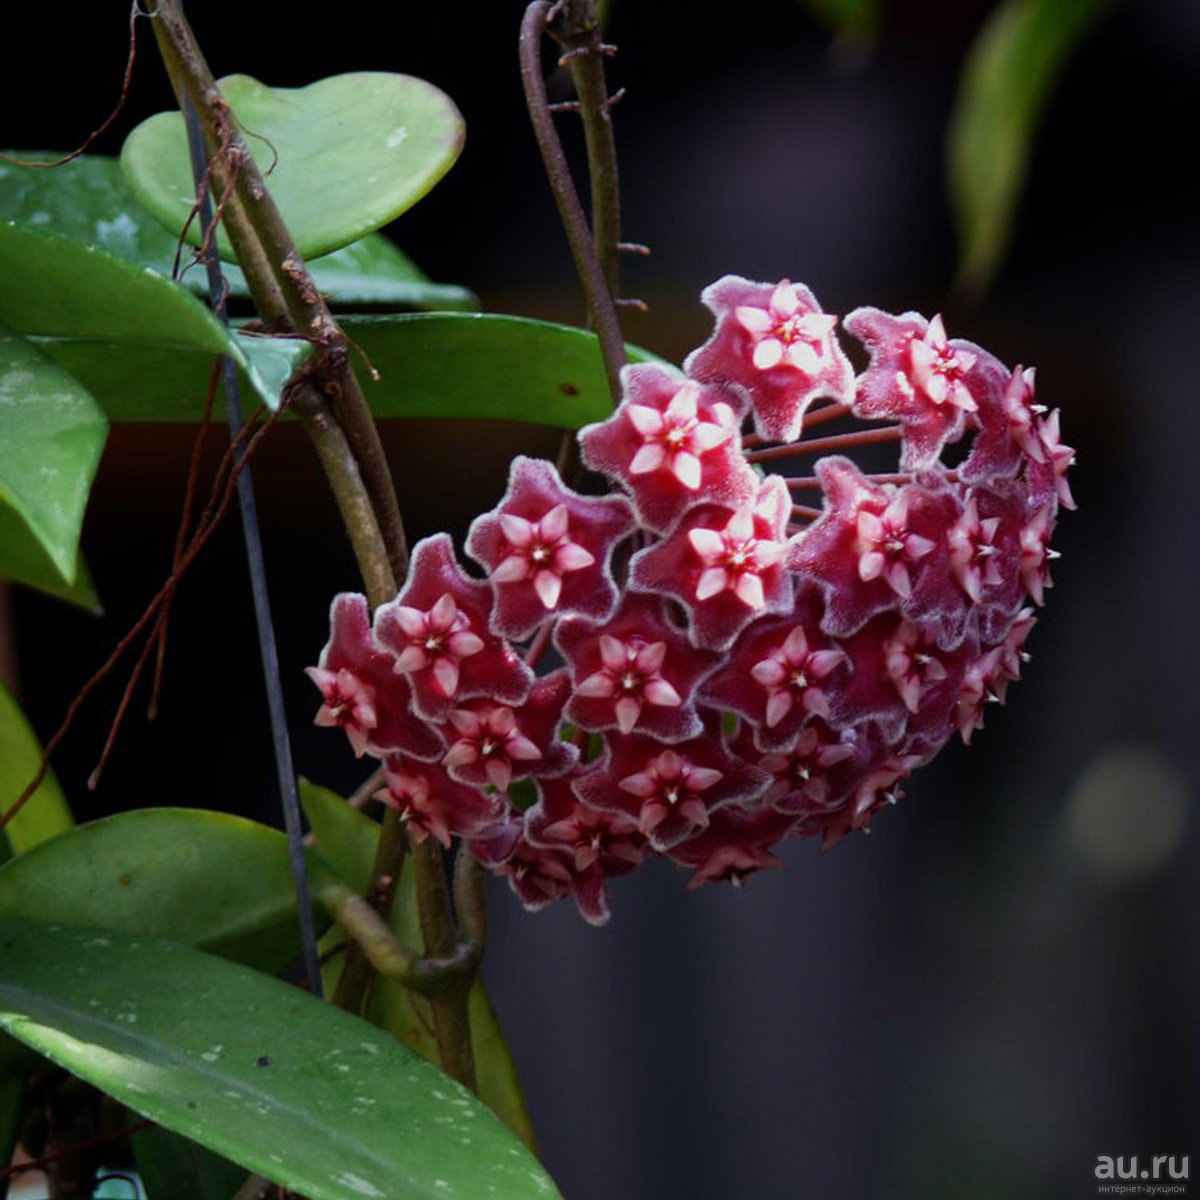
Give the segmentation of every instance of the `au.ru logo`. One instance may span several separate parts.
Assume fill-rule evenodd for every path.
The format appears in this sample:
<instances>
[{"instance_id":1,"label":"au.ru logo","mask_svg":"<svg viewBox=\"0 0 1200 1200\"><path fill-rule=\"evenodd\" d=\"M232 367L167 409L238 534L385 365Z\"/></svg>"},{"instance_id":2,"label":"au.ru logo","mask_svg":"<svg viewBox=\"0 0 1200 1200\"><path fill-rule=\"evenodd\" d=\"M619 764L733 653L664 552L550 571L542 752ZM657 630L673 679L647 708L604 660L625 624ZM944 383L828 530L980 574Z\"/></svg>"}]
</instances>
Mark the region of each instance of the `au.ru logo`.
<instances>
[{"instance_id":1,"label":"au.ru logo","mask_svg":"<svg viewBox=\"0 0 1200 1200\"><path fill-rule=\"evenodd\" d=\"M1109 1157L1101 1154L1097 1159L1094 1173L1098 1180L1155 1181L1169 1180L1180 1181L1189 1179L1189 1156L1178 1156L1156 1155L1147 1160L1140 1160L1137 1155Z\"/></svg>"}]
</instances>

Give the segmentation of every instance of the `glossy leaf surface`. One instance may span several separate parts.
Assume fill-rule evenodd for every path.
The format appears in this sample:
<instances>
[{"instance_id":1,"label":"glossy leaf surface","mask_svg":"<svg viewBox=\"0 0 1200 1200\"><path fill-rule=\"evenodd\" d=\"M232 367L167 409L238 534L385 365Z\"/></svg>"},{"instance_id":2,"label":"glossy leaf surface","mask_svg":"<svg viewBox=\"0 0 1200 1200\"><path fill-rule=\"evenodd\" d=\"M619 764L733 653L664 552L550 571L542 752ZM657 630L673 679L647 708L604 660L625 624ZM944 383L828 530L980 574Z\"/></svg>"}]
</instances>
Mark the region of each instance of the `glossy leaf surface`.
<instances>
[{"instance_id":1,"label":"glossy leaf surface","mask_svg":"<svg viewBox=\"0 0 1200 1200\"><path fill-rule=\"evenodd\" d=\"M221 91L237 118L249 150L267 177L267 184L302 256L314 258L357 240L400 215L430 190L456 160L464 138L463 120L450 99L433 85L409 76L379 72L357 72L330 77L298 89L271 88L244 74L218 80ZM139 125L126 140L120 162L136 198L170 230L183 229L190 209L193 185L183 120L179 113L160 113ZM232 260L232 251L222 233L218 241L223 256Z\"/></svg>"},{"instance_id":2,"label":"glossy leaf surface","mask_svg":"<svg viewBox=\"0 0 1200 1200\"><path fill-rule=\"evenodd\" d=\"M118 1098L130 1108L313 1200L522 1200L559 1194L528 1150L476 1098L379 1029L272 978L184 946L145 937L37 923L0 921L0 1027L59 1064Z\"/></svg>"},{"instance_id":3,"label":"glossy leaf surface","mask_svg":"<svg viewBox=\"0 0 1200 1200\"><path fill-rule=\"evenodd\" d=\"M1049 95L1077 43L1111 6L1111 0L1007 0L994 10L976 39L965 66L949 136L948 161L950 188L959 230L961 281L975 289L983 288L994 273L1008 245L1015 208L1025 181L1037 123Z\"/></svg>"},{"instance_id":4,"label":"glossy leaf surface","mask_svg":"<svg viewBox=\"0 0 1200 1200\"><path fill-rule=\"evenodd\" d=\"M5 686L0 682L0 812L8 810L36 773L41 761L41 747L18 703ZM72 828L73 817L57 779L51 770L20 811L4 828L3 832L13 855L24 854L37 845Z\"/></svg>"},{"instance_id":5,"label":"glossy leaf surface","mask_svg":"<svg viewBox=\"0 0 1200 1200\"><path fill-rule=\"evenodd\" d=\"M235 340L199 298L155 271L61 235L0 221L0 276L6 283L0 291L0 322L29 337L80 340L131 347L155 347L230 355L241 368L265 403L275 407L280 399L277 383L261 376Z\"/></svg>"},{"instance_id":6,"label":"glossy leaf surface","mask_svg":"<svg viewBox=\"0 0 1200 1200\"><path fill-rule=\"evenodd\" d=\"M214 360L209 352L169 346L37 338L32 340L44 354L85 385L111 421L199 421L203 416ZM294 338L263 338L234 333L232 338L262 386L278 395L289 376L311 355L311 344ZM244 411L249 412L257 401L247 370L239 369ZM219 389L213 419L224 420L224 403Z\"/></svg>"},{"instance_id":7,"label":"glossy leaf surface","mask_svg":"<svg viewBox=\"0 0 1200 1200\"><path fill-rule=\"evenodd\" d=\"M0 917L38 919L162 937L201 948L274 974L290 964L300 954L300 939L286 840L282 833L241 817L202 810L163 808L122 813L82 825L41 844L0 869ZM314 893L330 876L316 857L309 860Z\"/></svg>"},{"instance_id":8,"label":"glossy leaf surface","mask_svg":"<svg viewBox=\"0 0 1200 1200\"><path fill-rule=\"evenodd\" d=\"M570 428L607 418L613 407L595 335L583 329L525 318L493 314L412 314L387 317L350 317L342 322L349 336L360 345L382 377L377 384L363 377L368 401L376 415L443 418L497 418ZM647 361L654 356L630 346L630 361Z\"/></svg>"},{"instance_id":9,"label":"glossy leaf surface","mask_svg":"<svg viewBox=\"0 0 1200 1200\"><path fill-rule=\"evenodd\" d=\"M117 158L86 155L51 169L26 168L0 163L0 217L66 235L170 276L178 247L178 238L141 206L124 180ZM467 289L432 282L383 234L370 235L308 264L316 285L333 305L387 305L446 310L474 310L478 301ZM224 267L232 296L249 296L244 276L235 264ZM184 271L181 281L193 291L207 293L206 271L197 266ZM41 152L17 152L18 157L35 161L57 159L59 155ZM190 250L181 259L186 268Z\"/></svg>"},{"instance_id":10,"label":"glossy leaf surface","mask_svg":"<svg viewBox=\"0 0 1200 1200\"><path fill-rule=\"evenodd\" d=\"M0 551L0 567L6 555L20 553L21 537L18 527L37 544L60 581L69 588L75 581L80 529L90 489L107 434L108 420L86 389L21 336L0 325L0 504L12 513L0 526L8 535Z\"/></svg>"},{"instance_id":11,"label":"glossy leaf surface","mask_svg":"<svg viewBox=\"0 0 1200 1200\"><path fill-rule=\"evenodd\" d=\"M300 780L300 797L317 845L344 880L361 893L368 888L381 827L331 790ZM469 1000L469 1014L480 1096L527 1145L534 1146L534 1134L513 1059L481 979L476 979ZM438 1060L432 1013L427 1003L389 980L377 978L368 999L366 1015L431 1062ZM416 903L413 871L404 868L400 877L391 918L392 929L405 944L415 948L423 946Z\"/></svg>"}]
</instances>

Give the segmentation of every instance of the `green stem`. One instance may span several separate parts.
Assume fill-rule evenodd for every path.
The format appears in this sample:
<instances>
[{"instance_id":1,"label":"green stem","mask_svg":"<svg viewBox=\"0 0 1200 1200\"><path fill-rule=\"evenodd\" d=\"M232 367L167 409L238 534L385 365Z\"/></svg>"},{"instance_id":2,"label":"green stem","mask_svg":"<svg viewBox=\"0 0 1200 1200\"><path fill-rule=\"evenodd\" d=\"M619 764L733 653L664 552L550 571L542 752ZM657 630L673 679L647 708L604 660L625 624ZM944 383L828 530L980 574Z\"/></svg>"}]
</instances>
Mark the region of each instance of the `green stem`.
<instances>
[{"instance_id":1,"label":"green stem","mask_svg":"<svg viewBox=\"0 0 1200 1200\"><path fill-rule=\"evenodd\" d=\"M399 581L406 573L408 552L399 506L378 432L350 362L349 345L306 267L223 98L177 0L156 0L152 11L154 32L176 95L187 95L198 113L209 144L210 155L232 173L237 205L227 231L249 280L255 272L251 288L255 301L270 306L260 311L269 328L276 328L286 319L291 328L314 341L318 349L316 368L355 456L384 537L393 576ZM285 312L275 309L281 300Z\"/></svg>"},{"instance_id":2,"label":"green stem","mask_svg":"<svg viewBox=\"0 0 1200 1200\"><path fill-rule=\"evenodd\" d=\"M442 850L433 838L427 838L412 849L412 858L416 872L416 894L426 957L452 961L461 952L446 880ZM435 1030L444 1069L466 1086L477 1091L477 1087L468 1006L468 998L474 972L464 971L439 995L432 997ZM482 951L482 944L477 948L468 948L467 953L476 963Z\"/></svg>"},{"instance_id":3,"label":"green stem","mask_svg":"<svg viewBox=\"0 0 1200 1200\"><path fill-rule=\"evenodd\" d=\"M308 373L318 386L302 385L293 401L305 421L332 486L374 605L392 597L407 568L408 550L390 472L375 425L350 364L349 345L312 280L246 146L186 20L179 0L154 0L152 13L155 35L174 91L190 100L203 125L211 157L232 172L235 186L227 208L234 216L226 228L268 328L294 330L313 340L318 349ZM427 852L413 855L427 955L435 958L452 959L458 950L442 857ZM475 963L469 963L447 999L437 1001L439 1053L444 1070L473 1085L474 1069L466 1002ZM326 413L327 397L333 402L333 415ZM345 437L340 443L335 428Z\"/></svg>"}]
</instances>

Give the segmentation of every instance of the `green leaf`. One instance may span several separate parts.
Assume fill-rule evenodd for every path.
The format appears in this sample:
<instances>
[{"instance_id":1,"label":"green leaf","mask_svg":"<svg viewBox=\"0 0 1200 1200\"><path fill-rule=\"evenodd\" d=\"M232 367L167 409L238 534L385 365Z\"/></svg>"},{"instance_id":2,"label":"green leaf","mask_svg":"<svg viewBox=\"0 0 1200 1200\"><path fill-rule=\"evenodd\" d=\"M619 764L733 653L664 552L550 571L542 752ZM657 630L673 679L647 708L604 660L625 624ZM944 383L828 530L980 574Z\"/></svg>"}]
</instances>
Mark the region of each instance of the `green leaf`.
<instances>
[{"instance_id":1,"label":"green leaf","mask_svg":"<svg viewBox=\"0 0 1200 1200\"><path fill-rule=\"evenodd\" d=\"M339 318L350 337L359 345L382 376L377 383L363 374L363 387L373 412L380 417L497 418L575 428L610 415L612 404L595 335L578 328L506 315L438 313ZM210 365L209 359L162 350L100 348L91 343L38 339L39 348L87 386L112 421L166 420L195 421L202 416ZM284 340L245 339L250 354L255 342L275 348L296 345ZM659 361L647 351L629 346L630 361Z\"/></svg>"},{"instance_id":2,"label":"green leaf","mask_svg":"<svg viewBox=\"0 0 1200 1200\"><path fill-rule=\"evenodd\" d=\"M0 1027L136 1111L313 1200L483 1200L520 1200L559 1194L528 1150L476 1098L394 1040L351 1015L262 974L170 942L31 922L0 922Z\"/></svg>"},{"instance_id":3,"label":"green leaf","mask_svg":"<svg viewBox=\"0 0 1200 1200\"><path fill-rule=\"evenodd\" d=\"M224 97L233 110L252 156L267 176L267 183L301 255L313 258L354 241L394 219L423 197L454 163L462 147L465 127L451 99L432 85L413 77L379 72L357 72L330 77L298 89L271 88L246 75L229 76L218 82ZM121 166L136 197L170 230L182 229L190 212L194 190L182 115L174 111L149 118L129 135L121 153ZM222 255L232 261L232 251L223 233L218 239ZM188 233L199 242L199 229Z\"/></svg>"},{"instance_id":4,"label":"green leaf","mask_svg":"<svg viewBox=\"0 0 1200 1200\"><path fill-rule=\"evenodd\" d=\"M280 832L244 818L223 813L177 808L158 808L122 813L78 826L33 848L0 869L0 918L40 919L169 938L276 974L300 954L300 939L286 839ZM314 894L331 878L315 855L309 861ZM318 910L318 933L327 922Z\"/></svg>"},{"instance_id":5,"label":"green leaf","mask_svg":"<svg viewBox=\"0 0 1200 1200\"><path fill-rule=\"evenodd\" d=\"M0 682L0 812L7 811L37 772L42 756L41 748L19 705L5 686ZM38 845L73 827L72 814L54 774L51 770L28 801L3 830L14 855L23 855Z\"/></svg>"},{"instance_id":6,"label":"green leaf","mask_svg":"<svg viewBox=\"0 0 1200 1200\"><path fill-rule=\"evenodd\" d=\"M370 890L373 865L381 829L378 823L351 805L338 794L301 777L298 781L299 798L313 836L314 843L336 872L354 891L364 895Z\"/></svg>"},{"instance_id":7,"label":"green leaf","mask_svg":"<svg viewBox=\"0 0 1200 1200\"><path fill-rule=\"evenodd\" d=\"M574 429L610 416L613 406L596 338L591 332L569 326L498 314L412 314L399 316L342 318L348 336L361 347L382 378L377 383L364 377L364 389L373 413L382 417L498 418ZM654 360L648 352L629 346L630 361Z\"/></svg>"},{"instance_id":8,"label":"green leaf","mask_svg":"<svg viewBox=\"0 0 1200 1200\"><path fill-rule=\"evenodd\" d=\"M178 247L178 233L169 231L141 206L124 180L117 158L85 155L51 169L22 168L0 162L0 218L58 232L170 276ZM446 310L473 310L479 306L476 297L465 288L433 283L381 233L371 235L308 264L316 285L332 305L383 305ZM224 270L232 296L245 297L249 294L245 279L238 267L229 264ZM181 283L200 294L207 294L207 274L196 266L184 272ZM13 151L11 155L30 161L54 161L62 155L39 151Z\"/></svg>"},{"instance_id":9,"label":"green leaf","mask_svg":"<svg viewBox=\"0 0 1200 1200\"><path fill-rule=\"evenodd\" d=\"M93 478L107 436L108 420L86 389L20 336L0 324L0 506L7 507L39 544L64 585L74 584L81 524Z\"/></svg>"},{"instance_id":10,"label":"green leaf","mask_svg":"<svg viewBox=\"0 0 1200 1200\"><path fill-rule=\"evenodd\" d=\"M21 1127L27 1083L23 1076L0 1076L0 1172L12 1161ZM8 1196L9 1179L0 1174L0 1200Z\"/></svg>"},{"instance_id":11,"label":"green leaf","mask_svg":"<svg viewBox=\"0 0 1200 1200\"><path fill-rule=\"evenodd\" d=\"M240 344L195 295L154 271L64 236L0 221L0 276L6 283L0 291L0 321L28 337L86 340L132 347L159 347L229 355L245 373L268 406L278 406L280 389L260 376L248 360Z\"/></svg>"},{"instance_id":12,"label":"green leaf","mask_svg":"<svg viewBox=\"0 0 1200 1200\"><path fill-rule=\"evenodd\" d=\"M112 421L197 421L202 419L214 361L210 353L165 345L149 345L52 338L29 339L46 355L83 384ZM264 338L234 332L233 340L263 388L277 395L293 372L311 355L312 345L301 339L277 337ZM239 367L244 409L255 389L246 370ZM213 419L222 420L226 409L220 388Z\"/></svg>"},{"instance_id":13,"label":"green leaf","mask_svg":"<svg viewBox=\"0 0 1200 1200\"><path fill-rule=\"evenodd\" d=\"M68 582L59 571L42 545L15 510L0 501L0 578L11 580L30 586L99 614L103 609L82 556L77 554L72 581Z\"/></svg>"},{"instance_id":14,"label":"green leaf","mask_svg":"<svg viewBox=\"0 0 1200 1200\"><path fill-rule=\"evenodd\" d=\"M1111 0L1007 0L994 10L978 35L967 59L949 131L948 164L950 191L959 231L961 284L980 291L990 280L1006 251L1017 201L1024 185L1036 126L1051 90L1075 46L1111 5Z\"/></svg>"},{"instance_id":15,"label":"green leaf","mask_svg":"<svg viewBox=\"0 0 1200 1200\"><path fill-rule=\"evenodd\" d=\"M229 1200L247 1178L246 1170L201 1145L170 1130L155 1125L132 1134L131 1142L138 1173L149 1200Z\"/></svg>"},{"instance_id":16,"label":"green leaf","mask_svg":"<svg viewBox=\"0 0 1200 1200\"><path fill-rule=\"evenodd\" d=\"M300 797L317 846L347 883L362 894L368 890L381 827L332 791L300 779ZM469 998L469 1015L480 1096L528 1146L534 1148L534 1134L513 1059L481 979L476 979ZM377 977L368 1000L366 1016L433 1063L438 1060L438 1050L428 1004L391 981ZM402 870L391 915L391 927L404 943L415 948L424 946L418 915L413 871Z\"/></svg>"}]
</instances>

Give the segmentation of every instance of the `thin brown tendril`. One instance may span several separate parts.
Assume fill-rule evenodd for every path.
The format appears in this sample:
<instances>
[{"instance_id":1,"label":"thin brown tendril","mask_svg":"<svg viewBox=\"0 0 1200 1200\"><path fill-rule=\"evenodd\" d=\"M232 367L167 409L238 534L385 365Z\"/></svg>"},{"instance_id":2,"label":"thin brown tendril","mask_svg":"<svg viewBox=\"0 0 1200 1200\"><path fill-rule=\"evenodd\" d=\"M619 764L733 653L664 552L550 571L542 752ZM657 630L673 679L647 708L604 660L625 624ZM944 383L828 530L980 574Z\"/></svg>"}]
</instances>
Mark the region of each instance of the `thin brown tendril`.
<instances>
[{"instance_id":1,"label":"thin brown tendril","mask_svg":"<svg viewBox=\"0 0 1200 1200\"><path fill-rule=\"evenodd\" d=\"M125 70L117 102L105 120L87 136L83 143L74 151L53 161L34 161L0 153L0 161L26 168L43 169L61 166L83 155L114 123L122 111L127 100L136 59L136 19L143 15L138 0L134 0L130 8L129 27L129 46Z\"/></svg>"},{"instance_id":2,"label":"thin brown tendril","mask_svg":"<svg viewBox=\"0 0 1200 1200\"><path fill-rule=\"evenodd\" d=\"M0 830L17 816L46 776L51 758L68 733L84 701L111 672L137 638L158 615L165 598L173 592L182 576L219 526L235 492L236 480L282 411L282 407L271 414L260 427L249 421L239 437L232 442L219 464L216 478L226 481L220 493L215 480L209 502L181 559L144 611L101 666L84 684L71 702L59 727L45 745L37 770L18 798L0 817Z\"/></svg>"},{"instance_id":3,"label":"thin brown tendril","mask_svg":"<svg viewBox=\"0 0 1200 1200\"><path fill-rule=\"evenodd\" d=\"M193 442L185 488L185 492L172 559L172 572L177 572L185 545L197 488L202 448L212 423L212 412L221 369L220 360L215 358L211 372L204 412L199 430ZM165 599L153 639L158 647L147 717L153 721L157 716L164 672L170 614L173 593Z\"/></svg>"},{"instance_id":4,"label":"thin brown tendril","mask_svg":"<svg viewBox=\"0 0 1200 1200\"><path fill-rule=\"evenodd\" d=\"M150 1127L153 1123L148 1120L141 1120L121 1129L107 1132L42 1157L7 1166L0 1170L0 1180L5 1180L27 1172L39 1170L101 1145L105 1145L120 1140Z\"/></svg>"}]
</instances>

